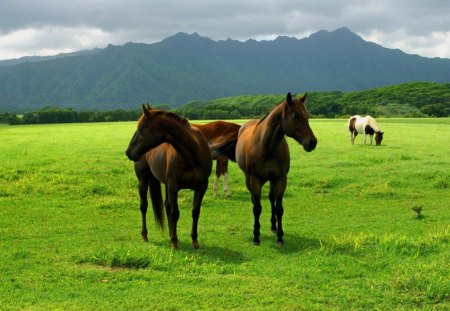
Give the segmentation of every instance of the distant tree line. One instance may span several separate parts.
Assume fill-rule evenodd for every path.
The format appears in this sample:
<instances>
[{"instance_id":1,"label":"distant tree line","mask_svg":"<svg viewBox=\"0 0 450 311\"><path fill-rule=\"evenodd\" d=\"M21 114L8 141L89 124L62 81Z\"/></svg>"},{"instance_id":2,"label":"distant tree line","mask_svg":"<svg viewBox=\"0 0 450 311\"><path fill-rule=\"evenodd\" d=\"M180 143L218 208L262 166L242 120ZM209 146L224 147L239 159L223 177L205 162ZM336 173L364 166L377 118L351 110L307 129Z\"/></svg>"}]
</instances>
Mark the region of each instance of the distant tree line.
<instances>
[{"instance_id":1,"label":"distant tree line","mask_svg":"<svg viewBox=\"0 0 450 311\"><path fill-rule=\"evenodd\" d=\"M386 117L450 117L450 104L445 105L439 103L433 104L427 104L420 108L412 107L408 105L392 104L374 106L363 103L344 106L338 103L316 104L312 101L308 103L309 112L312 118L345 118L351 115L358 114L369 114L377 117L381 116ZM46 108L35 112L30 112L22 114L6 113L0 113L0 123L6 123L12 125L31 124L71 123L94 122L135 121L141 116L141 109L129 110L125 110L119 109L111 111L76 111L70 108L65 109L53 108ZM192 120L240 119L259 118L271 110L275 106L272 101L270 104L260 105L256 105L251 109L235 105L225 105L203 106L195 109L191 109L184 107L177 109L172 109L173 112L178 113ZM166 106L161 109L169 110Z\"/></svg>"},{"instance_id":2,"label":"distant tree line","mask_svg":"<svg viewBox=\"0 0 450 311\"><path fill-rule=\"evenodd\" d=\"M12 125L23 124L40 124L63 123L99 122L126 121L134 121L138 119L141 114L141 110L125 110L119 109L111 111L76 111L71 108L61 109L59 108L47 107L38 111L25 113L21 115L10 113L0 113L0 123L7 123Z\"/></svg>"}]
</instances>

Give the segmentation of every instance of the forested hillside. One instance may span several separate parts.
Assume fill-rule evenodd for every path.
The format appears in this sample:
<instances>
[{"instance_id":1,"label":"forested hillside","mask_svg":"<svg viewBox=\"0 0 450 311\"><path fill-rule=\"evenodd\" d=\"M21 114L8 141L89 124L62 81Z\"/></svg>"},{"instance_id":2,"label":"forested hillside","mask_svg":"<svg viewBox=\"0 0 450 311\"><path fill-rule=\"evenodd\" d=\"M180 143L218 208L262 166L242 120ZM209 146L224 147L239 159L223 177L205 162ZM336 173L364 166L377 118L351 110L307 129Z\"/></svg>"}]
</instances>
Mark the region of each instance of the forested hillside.
<instances>
[{"instance_id":1,"label":"forested hillside","mask_svg":"<svg viewBox=\"0 0 450 311\"><path fill-rule=\"evenodd\" d=\"M356 114L370 114L375 117L450 117L450 83L445 84L418 82L404 84L382 87L359 92L309 92L307 98L307 106L312 118L333 118L346 117ZM267 113L285 98L285 94L281 95L248 95L222 98L206 102L192 101L172 111L194 120L202 119L206 120L219 119L238 119L259 118ZM20 115L12 113L0 113L0 123L21 124L79 122L130 121L138 118L141 113L139 105L130 110L96 111L77 111L70 108L61 109L49 107ZM158 109L171 110L168 106L151 105Z\"/></svg>"},{"instance_id":2,"label":"forested hillside","mask_svg":"<svg viewBox=\"0 0 450 311\"><path fill-rule=\"evenodd\" d=\"M378 88L357 92L308 92L307 101L308 110L313 117L324 117L328 118L345 117L356 114L369 114L380 117L415 117L436 116L441 117L450 116L450 83L444 84L424 82L409 83ZM190 102L174 111L193 119L216 119L227 118L231 119L260 117L271 110L277 104L283 100L285 95L259 95L255 96L240 96L223 98L206 102Z\"/></svg>"}]
</instances>

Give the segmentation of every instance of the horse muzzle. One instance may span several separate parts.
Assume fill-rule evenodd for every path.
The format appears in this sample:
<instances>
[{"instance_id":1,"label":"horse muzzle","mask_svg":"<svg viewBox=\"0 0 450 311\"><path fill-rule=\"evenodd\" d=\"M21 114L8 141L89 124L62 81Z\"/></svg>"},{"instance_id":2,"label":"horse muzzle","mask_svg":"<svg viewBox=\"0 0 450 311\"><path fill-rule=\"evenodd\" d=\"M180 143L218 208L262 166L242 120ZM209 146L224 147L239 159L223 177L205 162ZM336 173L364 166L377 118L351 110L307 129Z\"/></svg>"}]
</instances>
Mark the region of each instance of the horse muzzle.
<instances>
[{"instance_id":1,"label":"horse muzzle","mask_svg":"<svg viewBox=\"0 0 450 311\"><path fill-rule=\"evenodd\" d=\"M316 138L311 138L313 139L307 140L306 139L302 141L302 145L305 151L309 152L313 151L316 147L318 142Z\"/></svg>"},{"instance_id":2,"label":"horse muzzle","mask_svg":"<svg viewBox=\"0 0 450 311\"><path fill-rule=\"evenodd\" d=\"M132 161L137 162L140 158L141 156L140 155L136 153L131 151L132 150L127 149L125 153L128 158Z\"/></svg>"}]
</instances>

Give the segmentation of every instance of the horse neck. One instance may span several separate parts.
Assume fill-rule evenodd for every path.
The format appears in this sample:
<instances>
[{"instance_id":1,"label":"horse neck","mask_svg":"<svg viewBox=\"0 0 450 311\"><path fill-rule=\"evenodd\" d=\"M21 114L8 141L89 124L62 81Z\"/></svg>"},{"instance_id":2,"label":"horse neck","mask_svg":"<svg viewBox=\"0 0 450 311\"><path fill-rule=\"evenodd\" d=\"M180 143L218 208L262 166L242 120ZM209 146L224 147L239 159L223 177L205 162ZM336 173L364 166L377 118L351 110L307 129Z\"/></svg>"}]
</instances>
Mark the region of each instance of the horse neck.
<instances>
[{"instance_id":1,"label":"horse neck","mask_svg":"<svg viewBox=\"0 0 450 311\"><path fill-rule=\"evenodd\" d=\"M202 156L202 147L197 135L194 134L192 129L189 124L185 125L175 120L167 119L161 122L162 126L162 130L166 133L166 142L172 145L176 151L180 154L183 159L191 159L195 163L201 163L205 161Z\"/></svg>"},{"instance_id":2,"label":"horse neck","mask_svg":"<svg viewBox=\"0 0 450 311\"><path fill-rule=\"evenodd\" d=\"M282 112L283 108L283 104L280 104L269 113L264 119L260 121L255 131L256 131L255 135L261 139L264 150L276 150L283 139L285 134L282 128L281 121Z\"/></svg>"},{"instance_id":3,"label":"horse neck","mask_svg":"<svg viewBox=\"0 0 450 311\"><path fill-rule=\"evenodd\" d=\"M368 117L367 120L367 125L368 125L376 132L380 132L380 129L378 125L374 119L370 117Z\"/></svg>"}]
</instances>

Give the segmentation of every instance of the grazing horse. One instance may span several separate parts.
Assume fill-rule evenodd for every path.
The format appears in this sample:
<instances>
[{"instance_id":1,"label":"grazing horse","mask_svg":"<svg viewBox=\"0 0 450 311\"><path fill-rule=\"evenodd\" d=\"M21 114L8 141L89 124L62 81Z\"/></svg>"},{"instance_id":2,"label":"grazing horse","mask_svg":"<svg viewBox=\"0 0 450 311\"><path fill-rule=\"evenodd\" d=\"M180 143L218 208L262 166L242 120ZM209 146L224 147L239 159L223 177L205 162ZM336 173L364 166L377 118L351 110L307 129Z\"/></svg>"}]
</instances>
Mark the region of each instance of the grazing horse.
<instances>
[{"instance_id":1,"label":"grazing horse","mask_svg":"<svg viewBox=\"0 0 450 311\"><path fill-rule=\"evenodd\" d=\"M211 146L218 144L223 140L237 140L238 133L240 128L240 125L234 123L222 121L216 121L205 124L193 124L191 125L201 130L209 144ZM228 157L224 155L215 155L212 160L216 160L216 166L215 177L213 186L214 196L218 196L218 184L221 176L223 176L223 190L227 197L231 196L231 192L228 185Z\"/></svg>"},{"instance_id":2,"label":"grazing horse","mask_svg":"<svg viewBox=\"0 0 450 311\"><path fill-rule=\"evenodd\" d=\"M254 245L260 245L260 216L262 209L261 202L261 188L268 180L270 184L269 198L272 210L271 219L271 230L277 234L277 243L281 246L284 242L282 224L283 209L282 200L287 184L287 176L290 166L290 154L285 135L293 138L302 145L305 151L309 152L315 149L317 140L309 125L308 118L308 113L305 106L306 94L302 97L294 99L289 92L285 100L264 117L259 120L251 120L245 123L240 129L235 152L237 163L246 176L246 185L250 193L253 206L254 221L253 240Z\"/></svg>"},{"instance_id":3,"label":"grazing horse","mask_svg":"<svg viewBox=\"0 0 450 311\"><path fill-rule=\"evenodd\" d=\"M161 190L161 183L165 183L165 199L164 204L167 217L172 248L176 249L178 245L177 230L177 223L180 214L177 200L179 189L190 189L194 190L192 217L193 221L191 235L193 248L197 249L199 245L197 239L197 227L203 197L207 189L208 181L212 167L212 157L207 142L200 130L191 126L188 120L173 113L153 109L143 106L143 113L138 122L137 130L133 136L126 151L128 158L135 162L135 172L139 182L140 208L142 216L142 237L144 241L148 241L146 224L147 200L147 192L149 188L155 220L162 230L164 227L164 220Z\"/></svg>"},{"instance_id":4,"label":"grazing horse","mask_svg":"<svg viewBox=\"0 0 450 311\"><path fill-rule=\"evenodd\" d=\"M368 115L366 117L362 117L358 115L353 115L355 116L350 117L348 121L348 128L350 133L351 143L354 144L354 141L359 132L363 134L363 138L364 146L366 143L366 136L370 134L370 143L372 144L374 132L376 134L375 139L377 147L381 144L383 137L384 132L381 132L380 128L375 119Z\"/></svg>"}]
</instances>

